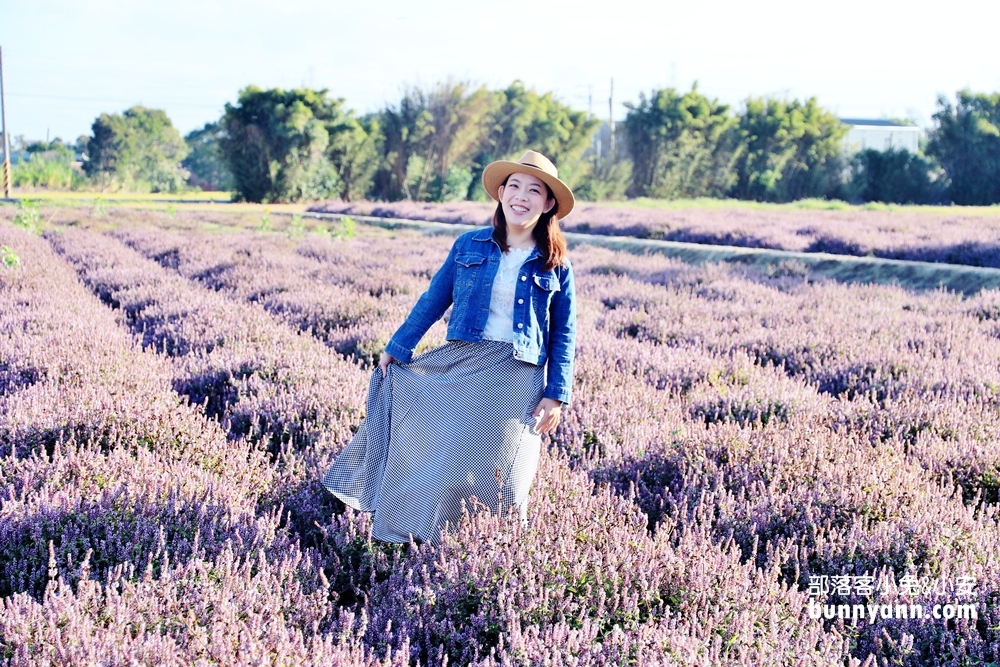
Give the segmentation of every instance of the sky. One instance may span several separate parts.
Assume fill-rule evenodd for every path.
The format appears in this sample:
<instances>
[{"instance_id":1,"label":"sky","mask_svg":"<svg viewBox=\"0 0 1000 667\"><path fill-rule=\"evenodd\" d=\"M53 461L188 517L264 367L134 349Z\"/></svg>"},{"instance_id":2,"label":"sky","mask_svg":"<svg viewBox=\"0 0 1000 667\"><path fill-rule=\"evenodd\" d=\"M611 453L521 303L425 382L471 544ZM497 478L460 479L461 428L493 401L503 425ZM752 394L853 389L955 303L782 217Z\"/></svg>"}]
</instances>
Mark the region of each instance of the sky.
<instances>
[{"instance_id":1,"label":"sky","mask_svg":"<svg viewBox=\"0 0 1000 667\"><path fill-rule=\"evenodd\" d=\"M164 109L182 134L217 119L243 86L325 88L358 113L372 112L398 101L407 86L430 87L447 79L501 88L518 78L539 92L553 91L562 102L607 119L613 78L614 119L623 120L627 103L664 86L688 90L696 81L700 92L738 108L749 95L801 99L812 97L840 117L909 118L929 128L939 94L954 98L955 91L1000 92L1000 61L995 50L1000 4L994 0L953 0L945 4L842 0L835 3L780 0L716 0L712 2L661 0L618 0L601 3L510 0L502 5L452 0L343 2L339 0L223 1L0 0L0 29L8 130L13 137L77 139L102 112L120 112L135 104Z\"/></svg>"}]
</instances>

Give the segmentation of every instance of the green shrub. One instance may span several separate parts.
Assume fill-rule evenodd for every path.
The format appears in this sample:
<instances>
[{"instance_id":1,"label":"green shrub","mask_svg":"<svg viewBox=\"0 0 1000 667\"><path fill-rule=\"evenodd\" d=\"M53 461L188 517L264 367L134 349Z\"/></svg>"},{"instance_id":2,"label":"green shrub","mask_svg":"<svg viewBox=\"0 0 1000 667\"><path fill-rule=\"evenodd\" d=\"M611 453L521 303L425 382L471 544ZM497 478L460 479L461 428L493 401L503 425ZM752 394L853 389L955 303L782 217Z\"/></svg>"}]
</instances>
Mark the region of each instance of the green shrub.
<instances>
[{"instance_id":1,"label":"green shrub","mask_svg":"<svg viewBox=\"0 0 1000 667\"><path fill-rule=\"evenodd\" d=\"M91 217L95 217L97 218L104 217L107 213L107 209L104 201L102 197L97 197L94 202L91 211Z\"/></svg>"},{"instance_id":2,"label":"green shrub","mask_svg":"<svg viewBox=\"0 0 1000 667\"><path fill-rule=\"evenodd\" d=\"M852 175L850 186L852 198L856 201L907 204L928 204L941 202L944 192L944 177L933 162L922 156L913 154L905 149L891 149L884 151L868 149L857 153L852 160Z\"/></svg>"},{"instance_id":3,"label":"green shrub","mask_svg":"<svg viewBox=\"0 0 1000 667\"><path fill-rule=\"evenodd\" d=\"M736 183L732 167L738 151L737 120L728 106L701 94L695 84L689 92L681 93L672 88L653 91L648 98L642 93L638 104L627 103L628 112L625 122L628 151L634 163L630 195L672 199L706 196L722 196Z\"/></svg>"},{"instance_id":4,"label":"green shrub","mask_svg":"<svg viewBox=\"0 0 1000 667\"><path fill-rule=\"evenodd\" d=\"M332 237L339 240L346 240L353 239L355 235L356 223L353 219L345 215L340 221L331 231Z\"/></svg>"},{"instance_id":5,"label":"green shrub","mask_svg":"<svg viewBox=\"0 0 1000 667\"><path fill-rule=\"evenodd\" d=\"M20 258L13 249L8 246L4 245L0 247L0 263L2 263L5 268L18 268L21 266L21 262Z\"/></svg>"},{"instance_id":6,"label":"green shrub","mask_svg":"<svg viewBox=\"0 0 1000 667\"><path fill-rule=\"evenodd\" d=\"M287 231L287 234L290 239L298 239L305 235L306 231L302 216L299 214L294 214L291 218Z\"/></svg>"},{"instance_id":7,"label":"green shrub","mask_svg":"<svg viewBox=\"0 0 1000 667\"><path fill-rule=\"evenodd\" d=\"M80 186L84 181L83 176L73 169L69 162L39 154L35 154L31 159L22 161L12 167L11 181L14 187L22 187L57 189L69 189Z\"/></svg>"},{"instance_id":8,"label":"green shrub","mask_svg":"<svg viewBox=\"0 0 1000 667\"><path fill-rule=\"evenodd\" d=\"M260 218L260 223L256 229L262 232L268 232L272 230L270 211L266 206Z\"/></svg>"},{"instance_id":9,"label":"green shrub","mask_svg":"<svg viewBox=\"0 0 1000 667\"><path fill-rule=\"evenodd\" d=\"M605 159L598 162L596 166L591 169L574 192L577 199L584 201L617 201L624 200L632 182L632 162L629 160L613 161L609 159Z\"/></svg>"},{"instance_id":10,"label":"green shrub","mask_svg":"<svg viewBox=\"0 0 1000 667\"><path fill-rule=\"evenodd\" d=\"M32 233L36 234L40 233L41 217L40 211L37 204L26 199L22 199L18 204L17 211L13 220L13 224Z\"/></svg>"}]
</instances>

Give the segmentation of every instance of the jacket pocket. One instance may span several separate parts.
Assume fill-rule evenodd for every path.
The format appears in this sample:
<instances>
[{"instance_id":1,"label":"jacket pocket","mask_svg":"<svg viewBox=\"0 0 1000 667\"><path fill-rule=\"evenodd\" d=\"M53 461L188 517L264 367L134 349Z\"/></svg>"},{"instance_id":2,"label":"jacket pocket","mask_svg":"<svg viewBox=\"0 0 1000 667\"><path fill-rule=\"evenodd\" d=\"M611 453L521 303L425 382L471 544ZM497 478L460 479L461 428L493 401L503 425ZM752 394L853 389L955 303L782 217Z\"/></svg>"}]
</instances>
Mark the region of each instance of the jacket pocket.
<instances>
[{"instance_id":1,"label":"jacket pocket","mask_svg":"<svg viewBox=\"0 0 1000 667\"><path fill-rule=\"evenodd\" d=\"M468 268L482 264L485 260L484 256L476 254L460 254L455 256L455 262L460 266Z\"/></svg>"},{"instance_id":2,"label":"jacket pocket","mask_svg":"<svg viewBox=\"0 0 1000 667\"><path fill-rule=\"evenodd\" d=\"M535 275L534 280L535 284L541 289L547 292L560 291L561 287L557 278L551 276Z\"/></svg>"}]
</instances>

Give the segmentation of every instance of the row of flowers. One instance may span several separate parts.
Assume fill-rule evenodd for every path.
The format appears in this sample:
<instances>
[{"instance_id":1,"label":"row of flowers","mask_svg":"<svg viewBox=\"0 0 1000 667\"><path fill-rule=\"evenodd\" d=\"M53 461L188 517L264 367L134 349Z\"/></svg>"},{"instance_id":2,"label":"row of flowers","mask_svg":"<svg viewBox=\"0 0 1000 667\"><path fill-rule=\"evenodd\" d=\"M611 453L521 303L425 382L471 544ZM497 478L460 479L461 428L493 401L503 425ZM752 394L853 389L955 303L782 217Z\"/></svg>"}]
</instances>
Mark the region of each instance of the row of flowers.
<instances>
[{"instance_id":1,"label":"row of flowers","mask_svg":"<svg viewBox=\"0 0 1000 667\"><path fill-rule=\"evenodd\" d=\"M367 520L332 501L317 479L360 422L371 363L446 254L451 239L362 228L354 241L207 231L197 218L118 213L108 234L75 225L38 238L0 224L1 243L19 249L23 268L2 273L3 381L2 468L0 563L32 563L0 572L0 646L12 664L28 664L56 645L70 661L117 651L122 661L161 662L392 664L775 664L860 663L870 655L911 664L949 664L950 659L996 660L997 488L997 335L992 294L964 300L953 295L810 282L809 277L703 267L580 247L572 255L580 289L580 335L574 404L553 438L532 491L529 527L475 512L438 547L383 547L367 541ZM859 626L808 617L809 583L819 577L888 573L974 578L981 622L932 623L883 618ZM445 328L436 326L424 345L441 342ZM879 591L876 601L889 603L897 593Z\"/></svg>"}]
</instances>

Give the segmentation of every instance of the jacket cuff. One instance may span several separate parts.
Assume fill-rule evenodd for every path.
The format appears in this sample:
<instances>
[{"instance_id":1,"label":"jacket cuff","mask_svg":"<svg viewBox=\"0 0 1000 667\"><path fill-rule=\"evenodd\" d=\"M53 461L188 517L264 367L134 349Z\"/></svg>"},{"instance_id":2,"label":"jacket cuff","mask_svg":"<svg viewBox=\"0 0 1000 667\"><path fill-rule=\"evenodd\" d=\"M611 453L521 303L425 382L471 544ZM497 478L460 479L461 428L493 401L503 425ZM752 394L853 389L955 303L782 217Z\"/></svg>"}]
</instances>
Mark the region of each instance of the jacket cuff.
<instances>
[{"instance_id":1,"label":"jacket cuff","mask_svg":"<svg viewBox=\"0 0 1000 667\"><path fill-rule=\"evenodd\" d=\"M543 398L548 398L561 401L564 408L569 406L570 403L571 393L569 389L560 390L555 388L546 388L543 393Z\"/></svg>"},{"instance_id":2,"label":"jacket cuff","mask_svg":"<svg viewBox=\"0 0 1000 667\"><path fill-rule=\"evenodd\" d=\"M411 361L413 350L411 349L404 348L398 344L394 340L390 340L386 347L385 351L398 360L403 363L408 363Z\"/></svg>"}]
</instances>

